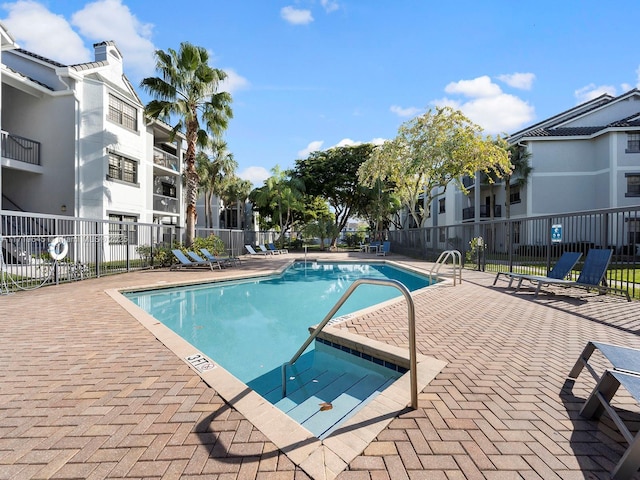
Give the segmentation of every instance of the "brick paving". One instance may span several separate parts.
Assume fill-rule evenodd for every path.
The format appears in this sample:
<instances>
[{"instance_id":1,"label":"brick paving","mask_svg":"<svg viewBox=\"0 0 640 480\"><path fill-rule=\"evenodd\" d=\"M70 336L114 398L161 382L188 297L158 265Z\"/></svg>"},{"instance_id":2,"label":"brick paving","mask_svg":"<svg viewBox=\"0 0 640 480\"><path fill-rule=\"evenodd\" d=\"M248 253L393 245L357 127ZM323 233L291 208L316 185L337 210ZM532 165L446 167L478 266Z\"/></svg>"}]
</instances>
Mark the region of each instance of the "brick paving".
<instances>
[{"instance_id":1,"label":"brick paving","mask_svg":"<svg viewBox=\"0 0 640 480\"><path fill-rule=\"evenodd\" d=\"M108 289L215 278L236 274L265 273L287 261L283 258L251 258L240 268L221 272L153 270L89 280L0 297L0 479L54 478L59 479L147 478L152 479L303 479L310 478L252 424L227 403L192 370L104 292ZM584 372L573 387L565 383L567 374L588 339L640 347L640 305L620 298L575 291L571 296L542 294L535 302L531 291L513 295L505 290L506 282L491 288L493 275L465 270L462 286L444 285L415 295L418 351L449 363L419 395L419 408L396 417L336 478L342 480L449 479L606 479L626 447L606 415L599 423L579 418L578 412L594 381ZM407 347L406 306L401 302L338 325L342 329L402 347ZM623 394L615 397L629 421L640 424L640 411L634 401ZM404 259L408 263L428 271L430 264ZM330 254L337 260L345 254ZM389 260L403 260L394 254Z\"/></svg>"}]
</instances>

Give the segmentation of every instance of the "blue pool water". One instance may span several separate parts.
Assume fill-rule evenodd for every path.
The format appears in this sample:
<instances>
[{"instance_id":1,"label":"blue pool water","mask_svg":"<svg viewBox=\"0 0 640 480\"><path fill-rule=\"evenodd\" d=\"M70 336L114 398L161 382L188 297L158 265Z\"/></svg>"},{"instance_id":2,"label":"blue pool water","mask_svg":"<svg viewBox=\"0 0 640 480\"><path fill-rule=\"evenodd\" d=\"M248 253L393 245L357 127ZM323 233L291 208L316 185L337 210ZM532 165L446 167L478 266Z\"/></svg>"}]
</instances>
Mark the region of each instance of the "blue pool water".
<instances>
[{"instance_id":1,"label":"blue pool water","mask_svg":"<svg viewBox=\"0 0 640 480\"><path fill-rule=\"evenodd\" d=\"M309 335L308 327L321 322L352 282L359 278L391 278L399 281L412 291L428 286L430 278L384 264L367 264L298 262L289 267L282 275L258 278L247 281L236 281L127 293L128 298L222 366L246 384L280 366L291 358ZM396 288L371 285L359 286L335 316L344 315L402 295Z\"/></svg>"},{"instance_id":2,"label":"blue pool water","mask_svg":"<svg viewBox=\"0 0 640 480\"><path fill-rule=\"evenodd\" d=\"M282 364L290 360L309 335L308 327L320 323L354 280L362 277L400 280L410 291L429 286L429 278L383 264L307 263L293 263L282 275L193 286L178 287L124 294L131 300L227 370L319 438L324 438L406 371L401 367L384 362L368 354L354 351L318 338L286 372L287 396L282 396ZM402 295L396 288L373 285L360 285L335 316L344 315ZM329 404L329 409L319 407Z\"/></svg>"}]
</instances>

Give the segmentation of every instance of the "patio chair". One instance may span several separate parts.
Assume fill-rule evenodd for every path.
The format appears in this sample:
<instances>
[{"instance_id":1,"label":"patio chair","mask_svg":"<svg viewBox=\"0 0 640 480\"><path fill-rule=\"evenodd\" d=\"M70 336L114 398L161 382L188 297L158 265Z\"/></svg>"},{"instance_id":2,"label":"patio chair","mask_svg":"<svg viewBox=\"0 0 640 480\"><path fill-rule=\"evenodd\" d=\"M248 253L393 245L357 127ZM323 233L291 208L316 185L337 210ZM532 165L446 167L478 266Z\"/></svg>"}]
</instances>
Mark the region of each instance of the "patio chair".
<instances>
[{"instance_id":1,"label":"patio chair","mask_svg":"<svg viewBox=\"0 0 640 480\"><path fill-rule=\"evenodd\" d=\"M245 244L245 248L251 256L264 256L269 255L269 252L262 252L264 251L257 252L252 246L247 244L246 246Z\"/></svg>"},{"instance_id":2,"label":"patio chair","mask_svg":"<svg viewBox=\"0 0 640 480\"><path fill-rule=\"evenodd\" d=\"M199 256L199 255L192 251L186 251L187 255L195 262L198 263L209 263L213 270L213 266L217 266L220 269L224 268L223 267L222 262L218 260L213 260L205 259Z\"/></svg>"},{"instance_id":3,"label":"patio chair","mask_svg":"<svg viewBox=\"0 0 640 480\"><path fill-rule=\"evenodd\" d=\"M194 261L189 259L181 250L177 249L173 249L172 252L175 257L178 261L178 263L174 264L170 267L170 270L174 270L184 268L204 267L208 267L213 271L213 265L211 262L201 259L201 261Z\"/></svg>"},{"instance_id":4,"label":"patio chair","mask_svg":"<svg viewBox=\"0 0 640 480\"><path fill-rule=\"evenodd\" d=\"M582 255L580 252L564 252L550 271L547 276L547 278L558 279L563 279L567 277ZM493 283L495 286L501 274L502 275L509 277L509 283L508 288L511 288L514 280L518 279L522 280L530 277L539 278L539 276L529 274L508 272L498 272Z\"/></svg>"},{"instance_id":5,"label":"patio chair","mask_svg":"<svg viewBox=\"0 0 640 480\"><path fill-rule=\"evenodd\" d=\"M589 419L598 419L605 410L624 438L628 445L626 450L611 473L611 478L617 480L629 479L633 477L640 467L640 431L634 436L619 415L618 410L611 405L611 400L621 385L626 390L636 402L640 402L640 375L616 370L605 370L602 376L580 411L580 415Z\"/></svg>"},{"instance_id":6,"label":"patio chair","mask_svg":"<svg viewBox=\"0 0 640 480\"><path fill-rule=\"evenodd\" d=\"M611 249L590 249L587 254L583 267L576 281L546 277L529 276L525 279L536 284L536 289L534 298L537 298L540 290L543 285L553 285L565 287L574 287L586 289L587 291L594 289L602 293L609 291L618 292L626 296L627 301L631 301L628 291L605 285L603 281L613 253ZM516 288L516 292L520 290L521 285L524 278L520 278Z\"/></svg>"},{"instance_id":7,"label":"patio chair","mask_svg":"<svg viewBox=\"0 0 640 480\"><path fill-rule=\"evenodd\" d=\"M386 256L386 255L391 253L390 250L390 241L385 241L380 245L379 246L376 255L381 256Z\"/></svg>"},{"instance_id":8,"label":"patio chair","mask_svg":"<svg viewBox=\"0 0 640 480\"><path fill-rule=\"evenodd\" d=\"M279 249L273 244L275 243L268 243L267 245L268 249L274 252L274 253L287 254L288 254L288 249Z\"/></svg>"},{"instance_id":9,"label":"patio chair","mask_svg":"<svg viewBox=\"0 0 640 480\"><path fill-rule=\"evenodd\" d=\"M267 247L263 244L259 244L258 246L261 252L263 252L270 255L280 254L280 252L278 250L277 252L266 248Z\"/></svg>"},{"instance_id":10,"label":"patio chair","mask_svg":"<svg viewBox=\"0 0 640 480\"><path fill-rule=\"evenodd\" d=\"M226 257L219 257L212 254L205 248L201 248L200 251L205 258L210 261L214 261L221 262L225 266L232 266L234 265L239 266L241 263L239 258L230 256Z\"/></svg>"},{"instance_id":11,"label":"patio chair","mask_svg":"<svg viewBox=\"0 0 640 480\"><path fill-rule=\"evenodd\" d=\"M640 350L638 349L611 344L601 342L589 341L586 345L575 364L568 375L569 378L575 380L580 374L585 367L596 381L600 381L600 376L589 362L593 353L597 350L608 360L614 370L631 372L640 374Z\"/></svg>"}]
</instances>

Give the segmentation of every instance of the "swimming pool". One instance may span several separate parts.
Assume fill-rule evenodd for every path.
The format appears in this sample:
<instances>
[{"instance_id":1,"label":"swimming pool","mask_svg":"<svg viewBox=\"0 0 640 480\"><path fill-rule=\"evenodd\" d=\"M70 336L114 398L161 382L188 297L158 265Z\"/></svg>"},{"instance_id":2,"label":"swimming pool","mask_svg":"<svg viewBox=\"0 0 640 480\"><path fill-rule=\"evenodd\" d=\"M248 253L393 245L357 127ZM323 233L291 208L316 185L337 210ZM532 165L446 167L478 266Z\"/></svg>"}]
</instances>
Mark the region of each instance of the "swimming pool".
<instances>
[{"instance_id":1,"label":"swimming pool","mask_svg":"<svg viewBox=\"0 0 640 480\"><path fill-rule=\"evenodd\" d=\"M429 278L407 270L380 263L355 264L349 263L295 262L280 275L244 280L126 293L128 298L230 372L246 384L275 369L279 369L283 363L288 361L310 334L307 328L320 322L336 303L352 282L358 278L390 278L401 281L411 292L430 285ZM335 316L342 316L399 296L398 290L391 287L364 285L357 289Z\"/></svg>"}]
</instances>

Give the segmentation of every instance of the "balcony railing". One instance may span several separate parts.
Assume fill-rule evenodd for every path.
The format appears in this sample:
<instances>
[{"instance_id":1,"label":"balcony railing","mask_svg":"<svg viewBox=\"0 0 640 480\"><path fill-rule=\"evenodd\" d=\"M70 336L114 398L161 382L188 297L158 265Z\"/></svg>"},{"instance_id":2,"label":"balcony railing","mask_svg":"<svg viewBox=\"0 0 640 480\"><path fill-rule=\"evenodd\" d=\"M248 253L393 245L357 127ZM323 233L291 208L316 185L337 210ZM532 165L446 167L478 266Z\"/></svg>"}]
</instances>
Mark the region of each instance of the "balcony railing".
<instances>
[{"instance_id":1,"label":"balcony railing","mask_svg":"<svg viewBox=\"0 0 640 480\"><path fill-rule=\"evenodd\" d=\"M180 166L178 157L162 150L158 148L154 147L154 164L173 170L176 172L180 172Z\"/></svg>"},{"instance_id":2,"label":"balcony railing","mask_svg":"<svg viewBox=\"0 0 640 480\"><path fill-rule=\"evenodd\" d=\"M159 212L163 212L175 214L179 214L179 204L176 198L161 195L153 194L153 210Z\"/></svg>"},{"instance_id":3,"label":"balcony railing","mask_svg":"<svg viewBox=\"0 0 640 480\"><path fill-rule=\"evenodd\" d=\"M41 165L40 152L40 143L36 141L15 135L10 134L2 130L1 135L1 149L2 157L15 160L34 165Z\"/></svg>"},{"instance_id":4,"label":"balcony railing","mask_svg":"<svg viewBox=\"0 0 640 480\"><path fill-rule=\"evenodd\" d=\"M463 220L469 220L475 218L475 207L471 206L473 207L468 207L463 209ZM490 207L486 205L480 205L480 218L483 219L490 218ZM501 218L501 205L494 205L494 218Z\"/></svg>"}]
</instances>

